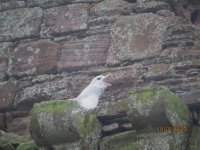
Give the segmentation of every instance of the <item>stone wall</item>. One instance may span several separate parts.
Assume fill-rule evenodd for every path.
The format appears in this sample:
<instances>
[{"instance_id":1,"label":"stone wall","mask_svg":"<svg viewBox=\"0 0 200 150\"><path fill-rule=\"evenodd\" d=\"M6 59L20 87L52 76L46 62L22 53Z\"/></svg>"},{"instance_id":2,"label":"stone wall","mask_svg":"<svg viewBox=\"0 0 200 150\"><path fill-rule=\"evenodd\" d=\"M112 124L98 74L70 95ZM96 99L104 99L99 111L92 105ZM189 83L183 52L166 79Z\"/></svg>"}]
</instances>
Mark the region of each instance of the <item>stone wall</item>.
<instances>
[{"instance_id":1,"label":"stone wall","mask_svg":"<svg viewBox=\"0 0 200 150\"><path fill-rule=\"evenodd\" d=\"M78 95L83 88L87 85L94 76L101 74L112 73L112 87L108 88L100 102L114 102L124 98L128 91L139 89L151 85L164 85L168 87L179 96L180 96L183 102L187 104L193 113L194 121L198 123L198 113L200 106L199 100L200 92L200 58L200 3L196 0L105 0L1 0L0 5L0 129L5 131L12 132L21 135L29 136L27 129L29 118L29 112L34 103L45 101L72 98Z\"/></svg>"}]
</instances>

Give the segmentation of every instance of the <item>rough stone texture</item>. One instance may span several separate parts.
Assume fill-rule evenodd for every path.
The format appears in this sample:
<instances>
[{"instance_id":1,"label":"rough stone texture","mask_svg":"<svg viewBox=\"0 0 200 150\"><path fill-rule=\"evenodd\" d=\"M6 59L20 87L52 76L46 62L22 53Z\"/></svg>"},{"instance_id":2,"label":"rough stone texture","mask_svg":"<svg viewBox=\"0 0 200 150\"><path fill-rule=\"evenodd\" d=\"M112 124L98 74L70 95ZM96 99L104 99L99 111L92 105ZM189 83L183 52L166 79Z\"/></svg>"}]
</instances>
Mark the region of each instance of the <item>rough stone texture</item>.
<instances>
[{"instance_id":1,"label":"rough stone texture","mask_svg":"<svg viewBox=\"0 0 200 150\"><path fill-rule=\"evenodd\" d=\"M61 58L59 62L58 63L58 69L62 71L65 70L76 70L85 67L92 66L103 65L106 63L107 53L110 43L110 36L107 34L98 34L96 35L90 36L83 39L66 42L63 44L61 52Z\"/></svg>"},{"instance_id":2,"label":"rough stone texture","mask_svg":"<svg viewBox=\"0 0 200 150\"><path fill-rule=\"evenodd\" d=\"M199 40L200 42L200 37L199 32L200 34L200 29L195 27L196 26L190 25L186 25L182 24L184 25L174 25L168 26L165 32L164 31L164 36L162 45L162 49L164 50L168 48L168 49L173 48L175 47L180 48L179 51L182 51L176 54L177 56L186 54L189 55L192 53L188 52L184 52L184 50L180 50L183 49L189 49L193 50L198 49L200 48ZM198 52L194 53L199 55L199 53Z\"/></svg>"},{"instance_id":3,"label":"rough stone texture","mask_svg":"<svg viewBox=\"0 0 200 150\"><path fill-rule=\"evenodd\" d=\"M138 133L135 131L127 131L129 132L124 132L119 134L115 134L115 135L103 138L102 142L100 144L100 150L130 150L128 149L133 150L133 149L138 150L146 149L151 150L170 150L175 148L177 149L186 150L187 145L186 144L186 137L184 133L158 133L154 132L148 133Z\"/></svg>"},{"instance_id":4,"label":"rough stone texture","mask_svg":"<svg viewBox=\"0 0 200 150\"><path fill-rule=\"evenodd\" d=\"M49 7L56 6L58 5L68 3L66 4L73 3L82 3L80 2L85 3L93 3L101 1L102 0L29 0L27 1L29 6L33 7L34 6L38 6L46 8Z\"/></svg>"},{"instance_id":5,"label":"rough stone texture","mask_svg":"<svg viewBox=\"0 0 200 150\"><path fill-rule=\"evenodd\" d=\"M6 80L7 74L8 65L9 57L8 59L9 55L10 50L11 52L12 47L12 43L6 42L4 43L0 43L0 81L2 81Z\"/></svg>"},{"instance_id":6,"label":"rough stone texture","mask_svg":"<svg viewBox=\"0 0 200 150\"><path fill-rule=\"evenodd\" d=\"M198 11L197 14L196 18L195 16L194 24L196 25L200 25L200 11Z\"/></svg>"},{"instance_id":7,"label":"rough stone texture","mask_svg":"<svg viewBox=\"0 0 200 150\"><path fill-rule=\"evenodd\" d=\"M19 144L19 145L16 150L38 150L38 148L35 142L34 141L30 141L28 142Z\"/></svg>"},{"instance_id":8,"label":"rough stone texture","mask_svg":"<svg viewBox=\"0 0 200 150\"><path fill-rule=\"evenodd\" d=\"M186 0L172 0L171 2L171 6L173 6L174 11L176 15L181 17L184 18L190 22L192 22L194 25L196 18L194 14L196 11L199 11L199 7L200 7L199 1L193 0L188 1Z\"/></svg>"},{"instance_id":9,"label":"rough stone texture","mask_svg":"<svg viewBox=\"0 0 200 150\"><path fill-rule=\"evenodd\" d=\"M63 144L54 145L52 146L54 149L55 150L72 150L76 149L77 150L81 150L81 146L80 141L76 142L75 142ZM46 148L43 149L48 150L48 148L44 149Z\"/></svg>"},{"instance_id":10,"label":"rough stone texture","mask_svg":"<svg viewBox=\"0 0 200 150\"><path fill-rule=\"evenodd\" d=\"M124 61L133 61L146 58L146 59L152 57L159 56L159 52L160 54L162 50L162 43L164 31L165 31L169 24L172 24L173 19L169 18L165 18L151 13L147 14L143 13L145 14L139 14L132 16L130 16L120 17L116 22L111 29L111 44L108 55L107 61L108 65L116 65L123 62Z\"/></svg>"},{"instance_id":11,"label":"rough stone texture","mask_svg":"<svg viewBox=\"0 0 200 150\"><path fill-rule=\"evenodd\" d=\"M103 132L110 132L119 128L119 124L117 123L112 123L114 124L104 126L102 129Z\"/></svg>"},{"instance_id":12,"label":"rough stone texture","mask_svg":"<svg viewBox=\"0 0 200 150\"><path fill-rule=\"evenodd\" d=\"M86 76L75 75L72 75L68 76L56 76L58 77L52 76L41 76L32 80L33 86L29 86L25 88L22 88L22 91L18 92L16 96L15 105L16 109L30 109L33 105L34 103L52 99L57 99L72 98L78 95L80 91L84 88L86 83L89 83L91 78L89 78ZM51 80L47 82L46 83L47 80Z\"/></svg>"},{"instance_id":13,"label":"rough stone texture","mask_svg":"<svg viewBox=\"0 0 200 150\"><path fill-rule=\"evenodd\" d=\"M91 7L90 12L92 17L95 16L99 17L106 16L104 17L108 16L115 15L125 12L123 11L129 11L127 10L121 10L125 8L124 7L128 5L129 3L124 1L118 0L105 0L101 2L96 4Z\"/></svg>"},{"instance_id":14,"label":"rough stone texture","mask_svg":"<svg viewBox=\"0 0 200 150\"><path fill-rule=\"evenodd\" d=\"M18 39L21 38L34 37L39 36L39 33L41 21L43 14L43 12L41 8L36 8L25 8L12 10L6 11L0 13L0 42Z\"/></svg>"},{"instance_id":15,"label":"rough stone texture","mask_svg":"<svg viewBox=\"0 0 200 150\"><path fill-rule=\"evenodd\" d=\"M6 126L5 116L4 113L0 113L0 130L5 130Z\"/></svg>"},{"instance_id":16,"label":"rough stone texture","mask_svg":"<svg viewBox=\"0 0 200 150\"><path fill-rule=\"evenodd\" d=\"M28 129L29 119L30 121L29 117L18 117L14 118L9 118L9 121L6 122L6 131L9 132L16 133L14 134L20 135L26 137L30 137L30 134ZM8 119L8 116L5 118Z\"/></svg>"},{"instance_id":17,"label":"rough stone texture","mask_svg":"<svg viewBox=\"0 0 200 150\"><path fill-rule=\"evenodd\" d=\"M138 2L138 5L135 6L135 12L140 13L155 13L160 10L169 10L171 9L169 4L165 2L155 1L147 1L145 2Z\"/></svg>"},{"instance_id":18,"label":"rough stone texture","mask_svg":"<svg viewBox=\"0 0 200 150\"><path fill-rule=\"evenodd\" d=\"M12 144L8 143L1 146L1 148L5 150L15 150L15 148Z\"/></svg>"},{"instance_id":19,"label":"rough stone texture","mask_svg":"<svg viewBox=\"0 0 200 150\"><path fill-rule=\"evenodd\" d=\"M12 106L8 110L4 109L0 116L1 129L27 135L25 131L28 121L26 113L16 112L16 109L26 110L30 111L34 103L38 103L43 101L72 98L78 95L95 75L111 73L112 87L108 88L100 99L99 106L103 105L106 108L111 108L115 106L114 110L118 109L114 115L98 116L103 128L101 140L104 144L107 143L105 149L111 147L119 148L130 144L134 147L127 147L132 150L136 145L136 149L168 149L177 142L183 143L182 140L177 141L173 139L182 139L178 134L176 138L170 133L155 133L149 130L141 124L141 118L137 122L149 132L150 137L142 136L133 142L123 144L121 136L117 142L107 142L107 140L121 132L127 131L135 129L139 130L138 126L133 123L137 117L133 115L133 118L130 124L130 112L120 111L122 107L117 107L116 106L120 100L128 101L126 97L130 91L134 91L142 89L147 86L153 87L159 85L163 85L170 88L176 95L180 96L182 101L189 106L192 113L193 119L195 126L192 134L197 133L196 126L200 124L199 118L200 100L200 60L200 44L199 11L200 5L199 0L1 0L0 7L0 85L4 85L9 80L16 80L17 86L16 96L12 101ZM59 150L81 150L82 141L80 139L74 142L58 144L45 147L40 147L41 150L48 150L52 149ZM154 127L158 124L167 120L172 117L162 116L153 115L156 121L147 120L152 117L145 117L147 123ZM148 114L152 114L156 111L163 112L160 106L154 110L147 102L142 112L146 114L148 108L153 110ZM25 47L29 45L42 48L41 54L37 55L38 49L31 52L27 52ZM198 139L196 135L190 141L189 147L198 149ZM16 149L17 144L5 143L2 148ZM89 44L90 48L84 43L88 43L87 38L93 41ZM18 149L26 148L27 144L23 144ZM184 149L186 142L178 149ZM139 137L137 132L133 136ZM123 34L116 35L124 30ZM9 91L4 90L3 95ZM75 26L71 22L75 20ZM11 49L17 49L18 53ZM78 54L80 54L79 63L78 60ZM147 146L141 148L141 144ZM174 103L173 111L175 106L179 107ZM9 68L6 67L9 61ZM164 102L157 102L164 105ZM120 106L124 106L124 104L120 103ZM55 118L59 118L56 113ZM165 125L170 125L168 121ZM56 51L51 52L52 48ZM47 39L55 40L53 42ZM14 99L15 109L13 106ZM44 47L42 43L46 43ZM63 51L59 50L63 47ZM24 126L24 130L20 129ZM156 141L151 137L155 137ZM179 109L174 112L179 112ZM109 51L107 54L107 47Z\"/></svg>"},{"instance_id":20,"label":"rough stone texture","mask_svg":"<svg viewBox=\"0 0 200 150\"><path fill-rule=\"evenodd\" d=\"M125 14L127 14L126 15L131 13L134 6L129 4L130 3L120 0L105 0L103 1L93 5L91 5L90 10L90 16L88 21L88 25L90 30L87 32L96 33L109 32L110 28L110 27L120 15Z\"/></svg>"},{"instance_id":21,"label":"rough stone texture","mask_svg":"<svg viewBox=\"0 0 200 150\"><path fill-rule=\"evenodd\" d=\"M133 104L129 103L128 102L129 108L132 104L133 108L131 111L127 111L127 114L129 119L132 124L133 127L139 129L144 128L144 127L146 123L145 122L149 120L151 125L155 127L159 125L160 126L170 125L175 126L181 126L190 127L191 123L191 115L186 105L182 103L180 99L176 95L172 93L168 89L161 87L157 87L159 88L150 89L146 89L142 91L138 91L135 93L128 93L130 94L128 99L133 101ZM145 117L141 120L140 120L142 116ZM133 112L135 108L136 112ZM158 109L162 109L161 111Z\"/></svg>"},{"instance_id":22,"label":"rough stone texture","mask_svg":"<svg viewBox=\"0 0 200 150\"><path fill-rule=\"evenodd\" d=\"M113 69L103 68L105 69L98 68L90 71L90 74L86 73L79 74L75 73L59 75L55 76L56 75L42 75L27 81L20 82L19 86L20 88L17 93L15 101L15 108L20 109L30 109L34 103L48 100L53 99L60 99L73 98L79 95L79 94L89 83L94 76L101 74L108 74L112 71L112 79L111 84L112 82L112 89L111 87L106 90L104 95L100 98L100 103L107 102L115 101L126 97L127 93L130 89L132 85L136 86L137 82L137 77L143 76L144 70L138 65L132 65L134 66L122 67Z\"/></svg>"},{"instance_id":23,"label":"rough stone texture","mask_svg":"<svg viewBox=\"0 0 200 150\"><path fill-rule=\"evenodd\" d=\"M184 61L182 62L167 64L163 63L155 64L148 66L148 70L144 77L146 81L154 82L155 84L164 85L170 87L170 89L177 93L186 104L191 104L196 102L197 103L193 105L197 105L199 97L197 91L199 83L198 84L199 79L198 76L199 72L197 68L199 68L198 66L199 62L197 60L196 64L195 61ZM194 86L193 90L189 87Z\"/></svg>"},{"instance_id":24,"label":"rough stone texture","mask_svg":"<svg viewBox=\"0 0 200 150\"><path fill-rule=\"evenodd\" d=\"M36 41L29 43L20 45L11 52L10 60L9 65L9 72L10 76L19 77L30 75L40 74L51 73L55 73L57 70L57 62L59 58L60 50L60 46L56 43L49 40L38 40L40 41Z\"/></svg>"},{"instance_id":25,"label":"rough stone texture","mask_svg":"<svg viewBox=\"0 0 200 150\"><path fill-rule=\"evenodd\" d=\"M183 126L189 128L191 125L191 114L189 110L186 105L181 102L181 100L168 89L164 87L157 87L155 88L149 88L142 90L137 91L133 93L130 92L127 98L123 100L117 102L104 105L103 105L98 109L97 110L97 116L101 118L102 119L107 117L108 116L114 116L112 117L119 116L123 116L127 115L128 116L128 120L131 122L133 129L137 130L144 130L151 127L152 128L156 128L159 126Z\"/></svg>"},{"instance_id":26,"label":"rough stone texture","mask_svg":"<svg viewBox=\"0 0 200 150\"><path fill-rule=\"evenodd\" d=\"M101 74L105 74L112 73L112 87L107 89L104 95L100 98L100 103L106 102L114 102L123 98L126 97L127 93L131 89L140 89L148 85L152 82L156 84L168 86L175 92L184 98L184 102L190 103L194 103L198 99L198 95L195 94L198 89L198 82L199 62L191 61L182 62L169 64L162 63L158 64L146 65L137 64L124 67L110 68L98 68L89 70L89 77L88 73L84 74L67 74L63 76L45 75L39 76L29 81L21 81L19 85L21 88L17 94L17 99L16 97L15 103L17 107L23 107L23 109L30 108L35 102L47 100L52 99L59 99L72 98L78 95L94 76ZM195 85L193 89L190 88L191 85ZM193 99L194 93L197 97ZM187 99L189 95L192 99ZM190 75L190 78L186 77ZM194 91L195 87L197 89ZM186 75L182 74L188 74Z\"/></svg>"},{"instance_id":27,"label":"rough stone texture","mask_svg":"<svg viewBox=\"0 0 200 150\"><path fill-rule=\"evenodd\" d=\"M23 1L9 1L11 2L0 3L0 11L3 11L17 8L25 7L25 2Z\"/></svg>"},{"instance_id":28,"label":"rough stone texture","mask_svg":"<svg viewBox=\"0 0 200 150\"><path fill-rule=\"evenodd\" d=\"M15 147L21 143L27 142L29 140L27 139L26 139L23 137L16 135L12 133L7 133L3 131L0 131L0 146L1 150L3 147L3 149L8 146L8 147L12 147L16 146ZM10 150L9 148L8 150Z\"/></svg>"},{"instance_id":29,"label":"rough stone texture","mask_svg":"<svg viewBox=\"0 0 200 150\"><path fill-rule=\"evenodd\" d=\"M193 103L194 106L198 106L199 100L198 92L199 84L199 76L198 78L199 72L199 61L194 59L195 60L187 60L169 64L163 63L155 64L148 66L148 70L144 77L146 81L151 83L152 82L159 85L164 85L170 87L171 90L181 97L181 98L185 103L190 105ZM176 60L181 57L183 57L179 55L180 56L176 55ZM192 54L195 57L194 55L195 53ZM198 52L197 55L198 57ZM193 87L195 88L190 88Z\"/></svg>"},{"instance_id":30,"label":"rough stone texture","mask_svg":"<svg viewBox=\"0 0 200 150\"><path fill-rule=\"evenodd\" d=\"M86 4L72 4L70 5L69 5L57 7L47 9L44 14L44 21L45 27L44 27L42 32L43 34L47 33L48 34L53 35L76 31L83 30L87 29L88 11L88 5Z\"/></svg>"},{"instance_id":31,"label":"rough stone texture","mask_svg":"<svg viewBox=\"0 0 200 150\"><path fill-rule=\"evenodd\" d=\"M24 136L28 138L30 137L30 134L28 128L29 120L30 120L28 116L29 116L29 112L27 111L11 111L13 112L8 112L4 113L4 118L6 126L5 125L4 131L9 132L15 133L15 134Z\"/></svg>"},{"instance_id":32,"label":"rough stone texture","mask_svg":"<svg viewBox=\"0 0 200 150\"><path fill-rule=\"evenodd\" d=\"M199 126L194 126L192 129L191 136L189 140L189 150L198 150L200 147L200 130Z\"/></svg>"},{"instance_id":33,"label":"rough stone texture","mask_svg":"<svg viewBox=\"0 0 200 150\"><path fill-rule=\"evenodd\" d=\"M39 104L35 104L33 108L31 113L30 130L32 136L36 142L38 144L42 146L49 145L56 145L66 143L76 142L81 140L81 147L86 150L87 149L97 149L98 145L97 145L100 134L101 127L94 113L85 111L79 106L77 102L70 100L61 100L58 101L43 102Z\"/></svg>"},{"instance_id":34,"label":"rough stone texture","mask_svg":"<svg viewBox=\"0 0 200 150\"><path fill-rule=\"evenodd\" d=\"M13 81L9 81L5 82L1 82L0 87L0 112L7 111L8 111L14 108L14 100L17 88L16 85L17 84Z\"/></svg>"},{"instance_id":35,"label":"rough stone texture","mask_svg":"<svg viewBox=\"0 0 200 150\"><path fill-rule=\"evenodd\" d=\"M17 137L16 135L7 133L10 134L8 135L10 136L5 138L9 138L5 140L10 140L6 142L9 142L4 144L3 143L7 141L3 141L6 139L1 140L3 139L2 138L0 139L2 143L0 144L0 148L4 150L38 150L38 148L34 141L30 140L31 141L25 140L20 140L18 139L18 141L12 141L11 137L12 138L20 138L22 137Z\"/></svg>"}]
</instances>

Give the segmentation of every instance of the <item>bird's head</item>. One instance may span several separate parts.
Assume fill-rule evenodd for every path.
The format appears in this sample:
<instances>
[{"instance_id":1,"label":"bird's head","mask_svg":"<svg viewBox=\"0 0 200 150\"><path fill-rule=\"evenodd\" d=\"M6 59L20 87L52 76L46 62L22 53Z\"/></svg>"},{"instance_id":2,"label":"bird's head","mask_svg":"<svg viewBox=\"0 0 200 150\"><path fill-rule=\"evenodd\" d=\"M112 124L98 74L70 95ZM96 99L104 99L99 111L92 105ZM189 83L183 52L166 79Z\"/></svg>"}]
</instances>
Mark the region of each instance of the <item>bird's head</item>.
<instances>
[{"instance_id":1,"label":"bird's head","mask_svg":"<svg viewBox=\"0 0 200 150\"><path fill-rule=\"evenodd\" d=\"M110 81L108 79L110 76L110 74L109 74L105 76L103 75L96 76L94 79L93 77L93 79L90 84L90 85L100 88L104 89L109 86L111 86L111 84L107 82Z\"/></svg>"}]
</instances>

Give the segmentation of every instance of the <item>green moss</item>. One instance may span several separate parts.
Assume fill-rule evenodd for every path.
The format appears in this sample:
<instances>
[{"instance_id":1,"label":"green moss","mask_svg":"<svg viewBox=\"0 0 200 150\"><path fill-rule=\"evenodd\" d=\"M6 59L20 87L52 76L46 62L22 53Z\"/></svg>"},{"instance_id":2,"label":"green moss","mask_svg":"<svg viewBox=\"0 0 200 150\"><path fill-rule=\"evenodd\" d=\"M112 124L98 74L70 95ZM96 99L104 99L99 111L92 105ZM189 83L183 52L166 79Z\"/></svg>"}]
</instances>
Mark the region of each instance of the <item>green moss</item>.
<instances>
[{"instance_id":1,"label":"green moss","mask_svg":"<svg viewBox=\"0 0 200 150\"><path fill-rule=\"evenodd\" d=\"M37 150L37 146L34 141L28 141L30 142L22 143L18 146L16 150Z\"/></svg>"},{"instance_id":2,"label":"green moss","mask_svg":"<svg viewBox=\"0 0 200 150\"><path fill-rule=\"evenodd\" d=\"M99 123L97 119L95 114L89 113L85 113L82 112L78 113L76 117L77 117L75 123L77 127L78 132L81 133L81 136L85 136L91 134L89 133L93 132L94 128L98 128L96 127L100 124Z\"/></svg>"},{"instance_id":3,"label":"green moss","mask_svg":"<svg viewBox=\"0 0 200 150\"><path fill-rule=\"evenodd\" d=\"M103 138L103 141L101 145L101 149L106 149L108 144L108 150L139 150L144 148L143 146L135 143L136 140L138 140L137 137L137 133L134 131L129 131L121 133L111 136L110 136Z\"/></svg>"},{"instance_id":4,"label":"green moss","mask_svg":"<svg viewBox=\"0 0 200 150\"><path fill-rule=\"evenodd\" d=\"M74 101L68 100L55 100L57 101L52 101L44 102L37 104L34 105L33 110L36 112L49 112L47 113L54 112L58 112L63 111L63 110L68 108L77 107L78 105L78 103Z\"/></svg>"},{"instance_id":5,"label":"green moss","mask_svg":"<svg viewBox=\"0 0 200 150\"><path fill-rule=\"evenodd\" d=\"M0 145L6 144L8 143L15 144L19 144L27 141L29 140L22 137L12 133L8 133L3 131L0 131Z\"/></svg>"},{"instance_id":6,"label":"green moss","mask_svg":"<svg viewBox=\"0 0 200 150\"><path fill-rule=\"evenodd\" d=\"M102 150L106 149L107 150L159 150L166 149L170 150L175 148L178 149L185 149L186 145L186 141L187 139L182 136L183 134L179 136L174 136L174 133L160 133L151 131L149 132L140 132L133 131L129 131L121 133L106 137L105 136L100 144L100 149Z\"/></svg>"},{"instance_id":7,"label":"green moss","mask_svg":"<svg viewBox=\"0 0 200 150\"><path fill-rule=\"evenodd\" d=\"M99 122L96 117L96 115L91 112L84 112L82 111L77 114L76 115L74 119L74 126L78 132L81 138L81 145L82 149L97 149L97 145L101 130L101 126Z\"/></svg>"},{"instance_id":8,"label":"green moss","mask_svg":"<svg viewBox=\"0 0 200 150\"><path fill-rule=\"evenodd\" d=\"M54 101L43 102L38 104L35 104L31 112L30 131L32 136L38 145L44 146L44 144L55 145L61 145L64 143L72 143L81 140L81 146L88 147L96 147L99 136L101 129L100 123L97 119L95 114L91 111L85 111L80 107L76 101L62 100ZM91 144L94 142L96 144Z\"/></svg>"},{"instance_id":9,"label":"green moss","mask_svg":"<svg viewBox=\"0 0 200 150\"><path fill-rule=\"evenodd\" d=\"M125 100L121 100L116 102L110 103L105 104L107 105L103 105L97 108L94 113L98 115L96 116L116 116L121 114L126 112L125 111L128 105L130 104L129 101Z\"/></svg>"},{"instance_id":10,"label":"green moss","mask_svg":"<svg viewBox=\"0 0 200 150\"><path fill-rule=\"evenodd\" d=\"M146 102L151 100L154 96L155 92L157 89L156 87L155 89L149 88L145 88L145 89L135 92L129 92L128 97L130 98L134 96L136 98L142 102L146 103Z\"/></svg>"},{"instance_id":11,"label":"green moss","mask_svg":"<svg viewBox=\"0 0 200 150\"><path fill-rule=\"evenodd\" d=\"M45 113L52 113L55 115L53 116L58 115L59 117L64 115L65 117L65 113L63 113L64 110L69 111L69 110L73 111L76 115L74 117L74 121L75 121L73 126L83 135L85 135L91 132L97 123L96 115L82 111L80 107L78 106L77 102L73 101L59 100L55 100L57 101L42 102L44 103L35 104L34 106L32 115L44 112Z\"/></svg>"},{"instance_id":12,"label":"green moss","mask_svg":"<svg viewBox=\"0 0 200 150\"><path fill-rule=\"evenodd\" d=\"M112 135L114 136L105 137L104 140L105 140L109 143L111 144L114 143L112 144L117 143L122 141L131 140L129 139L134 140L135 139L136 141L136 131L126 131L128 132L123 132L118 134Z\"/></svg>"},{"instance_id":13,"label":"green moss","mask_svg":"<svg viewBox=\"0 0 200 150\"><path fill-rule=\"evenodd\" d=\"M159 93L158 95L162 100L167 99L165 104L166 109L165 110L167 116L171 124L175 126L190 126L191 124L191 114L187 106L182 102L180 98L173 93L167 88L163 88Z\"/></svg>"},{"instance_id":14,"label":"green moss","mask_svg":"<svg viewBox=\"0 0 200 150\"><path fill-rule=\"evenodd\" d=\"M130 98L135 97L139 100L143 102L145 102L149 100L153 100L154 97L155 99L155 95L156 95L158 91L162 91L162 90L167 88L163 86L162 86L158 86L156 87L152 87L154 88L148 87L144 88L144 89L132 92L133 91L129 91L128 94L127 98Z\"/></svg>"},{"instance_id":15,"label":"green moss","mask_svg":"<svg viewBox=\"0 0 200 150\"><path fill-rule=\"evenodd\" d=\"M2 144L4 145L0 146L0 150L2 148L4 150L15 150L15 148L12 144L8 143L6 144Z\"/></svg>"},{"instance_id":16,"label":"green moss","mask_svg":"<svg viewBox=\"0 0 200 150\"><path fill-rule=\"evenodd\" d=\"M38 145L50 144L54 143L55 144L59 144L67 142L71 142L79 138L79 137L78 133L74 131L74 127L70 128L71 131L67 131L69 130L69 126L71 126L71 120L73 116L71 112L73 108L73 103L76 104L75 102L69 101L48 101L50 102L45 102L40 104L34 105L34 107L31 112L31 118L29 128L30 131L32 136Z\"/></svg>"},{"instance_id":17,"label":"green moss","mask_svg":"<svg viewBox=\"0 0 200 150\"><path fill-rule=\"evenodd\" d=\"M157 86L159 87L147 88L143 89L145 90L141 90L133 92L129 92L127 98L122 102L126 104L126 106L122 109L124 109L133 127L138 130L146 128L147 126L151 127L156 128L161 125L168 125L189 127L191 124L191 116L190 112L187 107L180 99L180 98L170 91L169 88L162 86Z\"/></svg>"},{"instance_id":18,"label":"green moss","mask_svg":"<svg viewBox=\"0 0 200 150\"><path fill-rule=\"evenodd\" d=\"M189 143L189 149L192 150L200 150L200 127L198 126L194 126L192 129L191 138L190 136Z\"/></svg>"}]
</instances>

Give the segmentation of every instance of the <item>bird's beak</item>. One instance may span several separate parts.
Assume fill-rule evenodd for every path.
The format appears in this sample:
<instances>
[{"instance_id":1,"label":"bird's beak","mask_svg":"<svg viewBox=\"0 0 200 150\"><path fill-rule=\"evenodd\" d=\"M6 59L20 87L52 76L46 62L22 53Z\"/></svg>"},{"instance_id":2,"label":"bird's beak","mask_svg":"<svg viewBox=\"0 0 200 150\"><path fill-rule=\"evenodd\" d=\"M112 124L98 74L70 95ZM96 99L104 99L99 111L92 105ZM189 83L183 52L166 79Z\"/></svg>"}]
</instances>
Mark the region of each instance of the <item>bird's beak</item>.
<instances>
[{"instance_id":1,"label":"bird's beak","mask_svg":"<svg viewBox=\"0 0 200 150\"><path fill-rule=\"evenodd\" d=\"M110 78L111 74L109 74L105 76L103 80L103 81L106 86L110 86L112 85L108 82L110 82L109 78L110 80L109 76Z\"/></svg>"}]
</instances>

